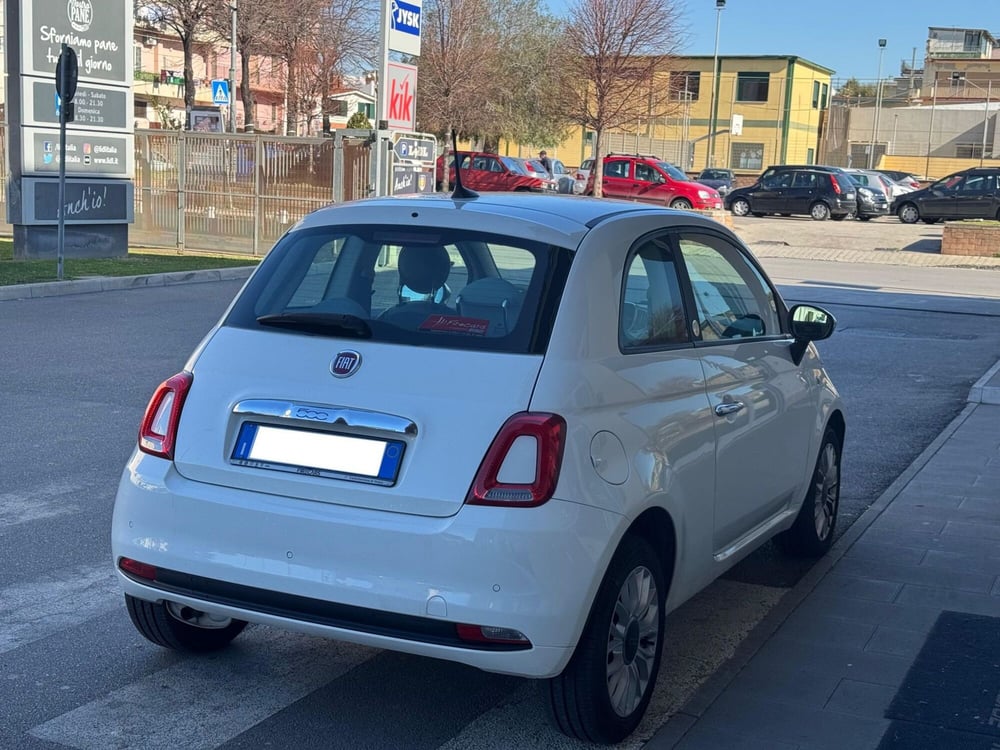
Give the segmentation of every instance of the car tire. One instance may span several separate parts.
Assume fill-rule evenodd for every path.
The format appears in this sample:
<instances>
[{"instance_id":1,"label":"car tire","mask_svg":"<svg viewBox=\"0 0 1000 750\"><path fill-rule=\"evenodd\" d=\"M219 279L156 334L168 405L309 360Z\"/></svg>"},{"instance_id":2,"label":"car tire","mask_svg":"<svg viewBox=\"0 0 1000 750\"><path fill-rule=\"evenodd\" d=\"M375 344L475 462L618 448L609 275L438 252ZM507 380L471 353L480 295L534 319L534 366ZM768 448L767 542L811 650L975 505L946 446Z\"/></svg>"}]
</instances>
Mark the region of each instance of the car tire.
<instances>
[{"instance_id":1,"label":"car tire","mask_svg":"<svg viewBox=\"0 0 1000 750\"><path fill-rule=\"evenodd\" d=\"M871 220L872 218L871 216L863 215L858 215L857 218L860 221L866 222Z\"/></svg>"},{"instance_id":2,"label":"car tire","mask_svg":"<svg viewBox=\"0 0 1000 750\"><path fill-rule=\"evenodd\" d=\"M830 218L834 221L842 221L848 218L849 214L842 214L840 215L832 215Z\"/></svg>"},{"instance_id":3,"label":"car tire","mask_svg":"<svg viewBox=\"0 0 1000 750\"><path fill-rule=\"evenodd\" d=\"M663 641L667 584L660 559L647 541L637 535L625 538L610 563L573 656L561 675L543 682L543 693L551 721L564 734L583 741L607 744L620 742L635 730L644 714L653 692L660 664ZM629 618L623 625L622 616Z\"/></svg>"},{"instance_id":4,"label":"car tire","mask_svg":"<svg viewBox=\"0 0 1000 750\"><path fill-rule=\"evenodd\" d=\"M749 201L743 197L738 197L731 202L730 209L733 215L740 216L748 216L751 212L751 207Z\"/></svg>"},{"instance_id":5,"label":"car tire","mask_svg":"<svg viewBox=\"0 0 1000 750\"><path fill-rule=\"evenodd\" d=\"M833 541L839 507L839 500L841 452L841 441L835 430L827 426L820 448L815 467L804 499L793 526L776 536L775 543L788 555L798 557L819 557L829 549Z\"/></svg>"},{"instance_id":6,"label":"car tire","mask_svg":"<svg viewBox=\"0 0 1000 750\"><path fill-rule=\"evenodd\" d=\"M914 224L921 218L919 210L915 204L911 203L906 203L897 208L897 216L902 223L907 224Z\"/></svg>"},{"instance_id":7,"label":"car tire","mask_svg":"<svg viewBox=\"0 0 1000 750\"><path fill-rule=\"evenodd\" d=\"M830 218L831 213L829 206L821 201L818 201L810 207L810 215L814 221L824 221Z\"/></svg>"},{"instance_id":8,"label":"car tire","mask_svg":"<svg viewBox=\"0 0 1000 750\"><path fill-rule=\"evenodd\" d=\"M692 208L692 204L687 199L681 198L677 198L670 204L670 208L680 210L689 210Z\"/></svg>"},{"instance_id":9,"label":"car tire","mask_svg":"<svg viewBox=\"0 0 1000 750\"><path fill-rule=\"evenodd\" d=\"M170 606L163 602L150 602L126 594L125 598L128 612L133 624L140 634L155 644L165 648L186 652L207 652L219 650L225 647L245 629L247 622L234 619L217 620L217 624L210 627L197 626L181 619L171 612Z\"/></svg>"}]
</instances>

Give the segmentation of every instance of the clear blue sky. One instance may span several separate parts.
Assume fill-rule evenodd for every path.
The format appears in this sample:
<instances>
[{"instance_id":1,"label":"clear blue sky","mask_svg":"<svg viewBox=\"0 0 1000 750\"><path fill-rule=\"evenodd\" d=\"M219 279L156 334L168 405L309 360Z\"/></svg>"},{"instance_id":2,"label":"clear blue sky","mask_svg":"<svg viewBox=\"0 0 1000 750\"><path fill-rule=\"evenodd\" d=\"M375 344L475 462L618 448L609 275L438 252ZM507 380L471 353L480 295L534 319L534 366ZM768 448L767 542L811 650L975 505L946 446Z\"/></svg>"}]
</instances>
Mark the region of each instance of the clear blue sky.
<instances>
[{"instance_id":1,"label":"clear blue sky","mask_svg":"<svg viewBox=\"0 0 1000 750\"><path fill-rule=\"evenodd\" d=\"M898 75L901 60L911 61L915 46L919 68L924 55L928 27L984 28L995 36L1000 35L1000 2L996 0L846 0L727 0L721 19L719 55L779 54L800 56L836 71L835 78L877 79L879 63L878 38L887 38L882 67L883 76ZM713 55L717 13L714 0L678 0L689 36L681 54L696 55ZM557 15L563 15L571 0L547 0L551 11Z\"/></svg>"}]
</instances>

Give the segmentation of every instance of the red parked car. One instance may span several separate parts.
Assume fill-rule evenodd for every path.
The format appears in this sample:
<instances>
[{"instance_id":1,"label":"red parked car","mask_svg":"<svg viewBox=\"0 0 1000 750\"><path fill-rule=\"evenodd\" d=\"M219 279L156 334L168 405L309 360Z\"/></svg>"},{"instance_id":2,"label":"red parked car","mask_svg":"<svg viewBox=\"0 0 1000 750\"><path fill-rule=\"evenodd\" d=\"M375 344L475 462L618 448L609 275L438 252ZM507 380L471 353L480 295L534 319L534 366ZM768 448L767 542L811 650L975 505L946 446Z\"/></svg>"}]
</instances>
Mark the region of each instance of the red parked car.
<instances>
[{"instance_id":1,"label":"red parked car","mask_svg":"<svg viewBox=\"0 0 1000 750\"><path fill-rule=\"evenodd\" d=\"M613 154L604 157L603 197L654 203L680 209L722 209L722 200L719 193L713 188L691 180L678 168L653 156ZM593 195L594 174L592 169L584 192L588 195Z\"/></svg>"},{"instance_id":2,"label":"red parked car","mask_svg":"<svg viewBox=\"0 0 1000 750\"><path fill-rule=\"evenodd\" d=\"M462 169L462 184L467 188L478 191L526 191L552 193L557 192L557 184L551 180L532 176L520 160L495 154L476 152L458 152ZM443 181L444 155L438 157L436 171L437 186L440 190ZM453 187L455 182L454 153L448 155L450 173L449 182Z\"/></svg>"}]
</instances>

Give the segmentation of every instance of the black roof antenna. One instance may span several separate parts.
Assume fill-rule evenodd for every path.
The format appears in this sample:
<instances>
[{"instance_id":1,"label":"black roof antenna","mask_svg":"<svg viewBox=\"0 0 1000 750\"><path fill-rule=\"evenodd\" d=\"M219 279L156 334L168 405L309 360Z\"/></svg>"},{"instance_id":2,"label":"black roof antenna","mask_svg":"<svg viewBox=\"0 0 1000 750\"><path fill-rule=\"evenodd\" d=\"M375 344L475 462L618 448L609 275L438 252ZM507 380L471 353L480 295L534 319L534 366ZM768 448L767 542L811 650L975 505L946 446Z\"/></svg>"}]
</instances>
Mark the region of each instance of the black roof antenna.
<instances>
[{"instance_id":1,"label":"black roof antenna","mask_svg":"<svg viewBox=\"0 0 1000 750\"><path fill-rule=\"evenodd\" d=\"M479 194L463 186L461 180L461 167L457 145L457 131L453 128L451 132L452 148L455 155L453 162L455 166L455 187L451 197L453 199L467 199L479 197Z\"/></svg>"}]
</instances>

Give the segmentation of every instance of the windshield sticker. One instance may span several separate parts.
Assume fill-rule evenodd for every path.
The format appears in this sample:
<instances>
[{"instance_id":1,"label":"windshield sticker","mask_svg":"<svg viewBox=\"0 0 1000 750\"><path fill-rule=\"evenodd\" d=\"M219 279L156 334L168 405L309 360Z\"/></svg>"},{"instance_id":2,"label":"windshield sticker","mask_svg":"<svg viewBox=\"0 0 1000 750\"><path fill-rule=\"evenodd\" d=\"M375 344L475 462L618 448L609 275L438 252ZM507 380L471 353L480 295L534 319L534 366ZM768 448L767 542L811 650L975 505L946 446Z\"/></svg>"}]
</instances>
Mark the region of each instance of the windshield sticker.
<instances>
[{"instance_id":1,"label":"windshield sticker","mask_svg":"<svg viewBox=\"0 0 1000 750\"><path fill-rule=\"evenodd\" d=\"M421 330L441 331L479 336L486 336L490 322L486 319L480 319L457 316L443 315L431 315L420 326Z\"/></svg>"}]
</instances>

